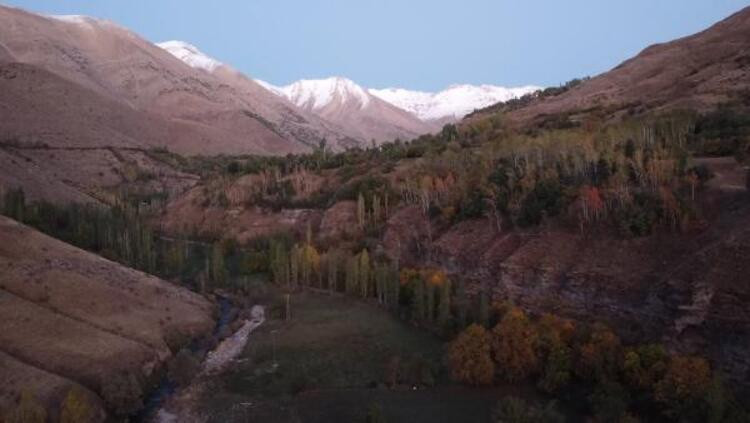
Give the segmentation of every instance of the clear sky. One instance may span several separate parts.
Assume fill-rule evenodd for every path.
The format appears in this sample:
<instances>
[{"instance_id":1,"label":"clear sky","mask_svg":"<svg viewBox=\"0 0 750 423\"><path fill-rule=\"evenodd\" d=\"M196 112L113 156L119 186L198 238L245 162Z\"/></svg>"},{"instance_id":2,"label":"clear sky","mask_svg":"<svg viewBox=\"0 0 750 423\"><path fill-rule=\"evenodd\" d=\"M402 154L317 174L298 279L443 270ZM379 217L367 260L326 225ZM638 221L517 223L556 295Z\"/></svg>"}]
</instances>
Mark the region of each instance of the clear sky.
<instances>
[{"instance_id":1,"label":"clear sky","mask_svg":"<svg viewBox=\"0 0 750 423\"><path fill-rule=\"evenodd\" d=\"M750 4L750 0L211 0L0 0L4 4L48 14L83 14L113 20L155 42L176 39L190 42L208 54L253 76L280 85L299 79L325 77L335 75L346 76L367 87L380 88L393 86L424 90L438 90L456 83L486 83L510 86L530 84L551 86L579 76L594 75L609 69L653 43L666 41L699 31Z\"/></svg>"}]
</instances>

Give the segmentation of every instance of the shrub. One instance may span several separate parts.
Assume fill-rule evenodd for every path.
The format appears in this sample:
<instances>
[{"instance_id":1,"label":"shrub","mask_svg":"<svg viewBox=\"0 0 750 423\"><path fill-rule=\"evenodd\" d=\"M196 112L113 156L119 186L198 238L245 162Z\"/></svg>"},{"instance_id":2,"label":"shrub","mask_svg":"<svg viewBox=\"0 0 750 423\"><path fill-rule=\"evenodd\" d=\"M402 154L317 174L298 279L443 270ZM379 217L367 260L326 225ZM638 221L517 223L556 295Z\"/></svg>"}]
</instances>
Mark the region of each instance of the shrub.
<instances>
[{"instance_id":1,"label":"shrub","mask_svg":"<svg viewBox=\"0 0 750 423\"><path fill-rule=\"evenodd\" d=\"M110 409L116 414L122 416L131 414L142 407L142 403L141 399L142 391L141 387L135 375L124 372L115 375L108 379L102 384L101 395Z\"/></svg>"}]
</instances>

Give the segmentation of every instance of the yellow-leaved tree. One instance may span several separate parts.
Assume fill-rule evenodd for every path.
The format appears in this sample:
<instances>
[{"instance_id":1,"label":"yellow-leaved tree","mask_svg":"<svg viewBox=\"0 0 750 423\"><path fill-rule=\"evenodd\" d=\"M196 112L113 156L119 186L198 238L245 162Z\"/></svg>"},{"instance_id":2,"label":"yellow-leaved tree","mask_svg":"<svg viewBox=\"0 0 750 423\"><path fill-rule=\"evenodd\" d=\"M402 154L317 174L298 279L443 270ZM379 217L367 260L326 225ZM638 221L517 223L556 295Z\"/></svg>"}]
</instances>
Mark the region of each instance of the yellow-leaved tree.
<instances>
[{"instance_id":1,"label":"yellow-leaved tree","mask_svg":"<svg viewBox=\"0 0 750 423\"><path fill-rule=\"evenodd\" d=\"M448 358L451 374L454 379L461 382L472 385L488 385L492 383L494 378L495 368L491 355L491 338L489 332L482 325L473 324L466 329L449 345L448 352Z\"/></svg>"}]
</instances>

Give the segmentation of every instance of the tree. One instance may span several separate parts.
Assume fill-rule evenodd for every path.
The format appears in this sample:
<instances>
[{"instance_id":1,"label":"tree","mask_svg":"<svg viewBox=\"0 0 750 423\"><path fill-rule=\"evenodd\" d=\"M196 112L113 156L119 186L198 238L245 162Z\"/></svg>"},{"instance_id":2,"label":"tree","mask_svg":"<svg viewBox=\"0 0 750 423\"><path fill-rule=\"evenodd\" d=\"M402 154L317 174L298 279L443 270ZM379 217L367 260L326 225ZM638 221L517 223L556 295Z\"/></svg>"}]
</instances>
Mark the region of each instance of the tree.
<instances>
[{"instance_id":1,"label":"tree","mask_svg":"<svg viewBox=\"0 0 750 423\"><path fill-rule=\"evenodd\" d=\"M599 421L604 422L619 422L628 415L628 409L630 401L630 395L626 388L618 383L611 381L603 381L597 385L594 392L589 398L592 410Z\"/></svg>"},{"instance_id":2,"label":"tree","mask_svg":"<svg viewBox=\"0 0 750 423\"><path fill-rule=\"evenodd\" d=\"M224 260L224 252L220 242L215 242L212 247L211 264L211 275L212 281L217 285L222 286L226 279L226 270Z\"/></svg>"},{"instance_id":3,"label":"tree","mask_svg":"<svg viewBox=\"0 0 750 423\"><path fill-rule=\"evenodd\" d=\"M438 323L440 327L444 329L447 328L449 322L451 317L451 282L449 279L445 278L440 286L438 312Z\"/></svg>"},{"instance_id":4,"label":"tree","mask_svg":"<svg viewBox=\"0 0 750 423\"><path fill-rule=\"evenodd\" d=\"M490 323L490 314L489 295L484 292L480 292L478 296L479 297L478 312L478 322L485 327L489 327Z\"/></svg>"},{"instance_id":5,"label":"tree","mask_svg":"<svg viewBox=\"0 0 750 423\"><path fill-rule=\"evenodd\" d=\"M664 377L656 384L654 395L657 401L665 405L667 414L671 417L681 419L697 414L696 408L705 397L712 383L712 378L709 363L704 358L691 356L674 356L670 361Z\"/></svg>"},{"instance_id":6,"label":"tree","mask_svg":"<svg viewBox=\"0 0 750 423\"><path fill-rule=\"evenodd\" d=\"M47 419L47 413L44 407L39 402L33 393L27 390L22 391L18 405L6 415L5 420L8 423L46 423Z\"/></svg>"},{"instance_id":7,"label":"tree","mask_svg":"<svg viewBox=\"0 0 750 423\"><path fill-rule=\"evenodd\" d=\"M360 277L359 274L359 261L357 256L351 256L347 259L345 289L348 294L352 295L356 295L358 291L358 286Z\"/></svg>"},{"instance_id":8,"label":"tree","mask_svg":"<svg viewBox=\"0 0 750 423\"><path fill-rule=\"evenodd\" d=\"M360 192L358 196L357 205L357 219L359 227L362 231L365 227L366 221L366 209L365 200L363 194Z\"/></svg>"},{"instance_id":9,"label":"tree","mask_svg":"<svg viewBox=\"0 0 750 423\"><path fill-rule=\"evenodd\" d=\"M413 289L413 295L411 307L411 317L415 320L424 320L426 312L425 301L425 284L423 279L418 275L411 279L410 283Z\"/></svg>"},{"instance_id":10,"label":"tree","mask_svg":"<svg viewBox=\"0 0 750 423\"><path fill-rule=\"evenodd\" d=\"M97 415L98 413L92 405L90 396L79 386L73 386L68 392L61 406L60 417L60 423L90 423L101 420Z\"/></svg>"},{"instance_id":11,"label":"tree","mask_svg":"<svg viewBox=\"0 0 750 423\"><path fill-rule=\"evenodd\" d=\"M337 250L332 250L327 253L327 269L328 277L327 282L329 291L333 292L337 291L338 282L339 260L339 254Z\"/></svg>"},{"instance_id":12,"label":"tree","mask_svg":"<svg viewBox=\"0 0 750 423\"><path fill-rule=\"evenodd\" d=\"M631 387L643 391L652 392L657 382L663 378L667 368L668 362L668 356L666 350L660 345L650 344L628 349L624 355L622 371L625 382Z\"/></svg>"},{"instance_id":13,"label":"tree","mask_svg":"<svg viewBox=\"0 0 750 423\"><path fill-rule=\"evenodd\" d=\"M538 370L539 360L537 353L538 334L526 315L521 309L513 307L504 315L502 319L492 330L492 352L499 371L508 382L515 382L525 379Z\"/></svg>"},{"instance_id":14,"label":"tree","mask_svg":"<svg viewBox=\"0 0 750 423\"><path fill-rule=\"evenodd\" d=\"M448 347L448 358L451 375L455 380L472 385L490 385L494 380L495 366L491 354L491 338L489 332L482 326L474 324L466 328Z\"/></svg>"},{"instance_id":15,"label":"tree","mask_svg":"<svg viewBox=\"0 0 750 423\"><path fill-rule=\"evenodd\" d=\"M369 255L367 249L363 249L359 256L359 288L360 294L362 298L367 298L370 292L371 268L370 260Z\"/></svg>"},{"instance_id":16,"label":"tree","mask_svg":"<svg viewBox=\"0 0 750 423\"><path fill-rule=\"evenodd\" d=\"M292 248L289 259L290 265L290 285L294 287L298 287L300 280L300 273L301 251L296 243Z\"/></svg>"},{"instance_id":17,"label":"tree","mask_svg":"<svg viewBox=\"0 0 750 423\"><path fill-rule=\"evenodd\" d=\"M578 361L576 367L576 372L581 378L591 381L596 381L613 380L618 370L621 358L621 346L620 339L610 329L603 325L598 324L593 327L592 332L588 340L579 347L578 356Z\"/></svg>"}]
</instances>

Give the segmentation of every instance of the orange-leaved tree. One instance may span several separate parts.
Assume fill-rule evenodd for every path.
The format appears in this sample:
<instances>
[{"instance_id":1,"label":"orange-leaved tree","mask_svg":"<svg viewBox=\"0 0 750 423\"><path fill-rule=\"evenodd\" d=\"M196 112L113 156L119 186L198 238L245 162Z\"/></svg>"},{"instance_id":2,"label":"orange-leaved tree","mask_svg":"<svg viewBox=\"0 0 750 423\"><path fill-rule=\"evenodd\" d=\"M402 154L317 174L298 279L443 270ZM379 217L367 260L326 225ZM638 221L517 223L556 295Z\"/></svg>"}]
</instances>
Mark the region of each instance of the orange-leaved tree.
<instances>
[{"instance_id":1,"label":"orange-leaved tree","mask_svg":"<svg viewBox=\"0 0 750 423\"><path fill-rule=\"evenodd\" d=\"M537 349L539 337L535 327L529 320L525 313L519 308L513 307L505 314L501 320L492 330L492 343L493 357L498 367L500 372L507 381L514 382L524 379L537 372L539 364Z\"/></svg>"},{"instance_id":2,"label":"orange-leaved tree","mask_svg":"<svg viewBox=\"0 0 750 423\"><path fill-rule=\"evenodd\" d=\"M494 378L495 368L491 355L490 334L484 327L476 324L472 324L467 328L449 345L448 352L448 359L452 377L456 380L465 383L473 385L487 385L492 383Z\"/></svg>"}]
</instances>

